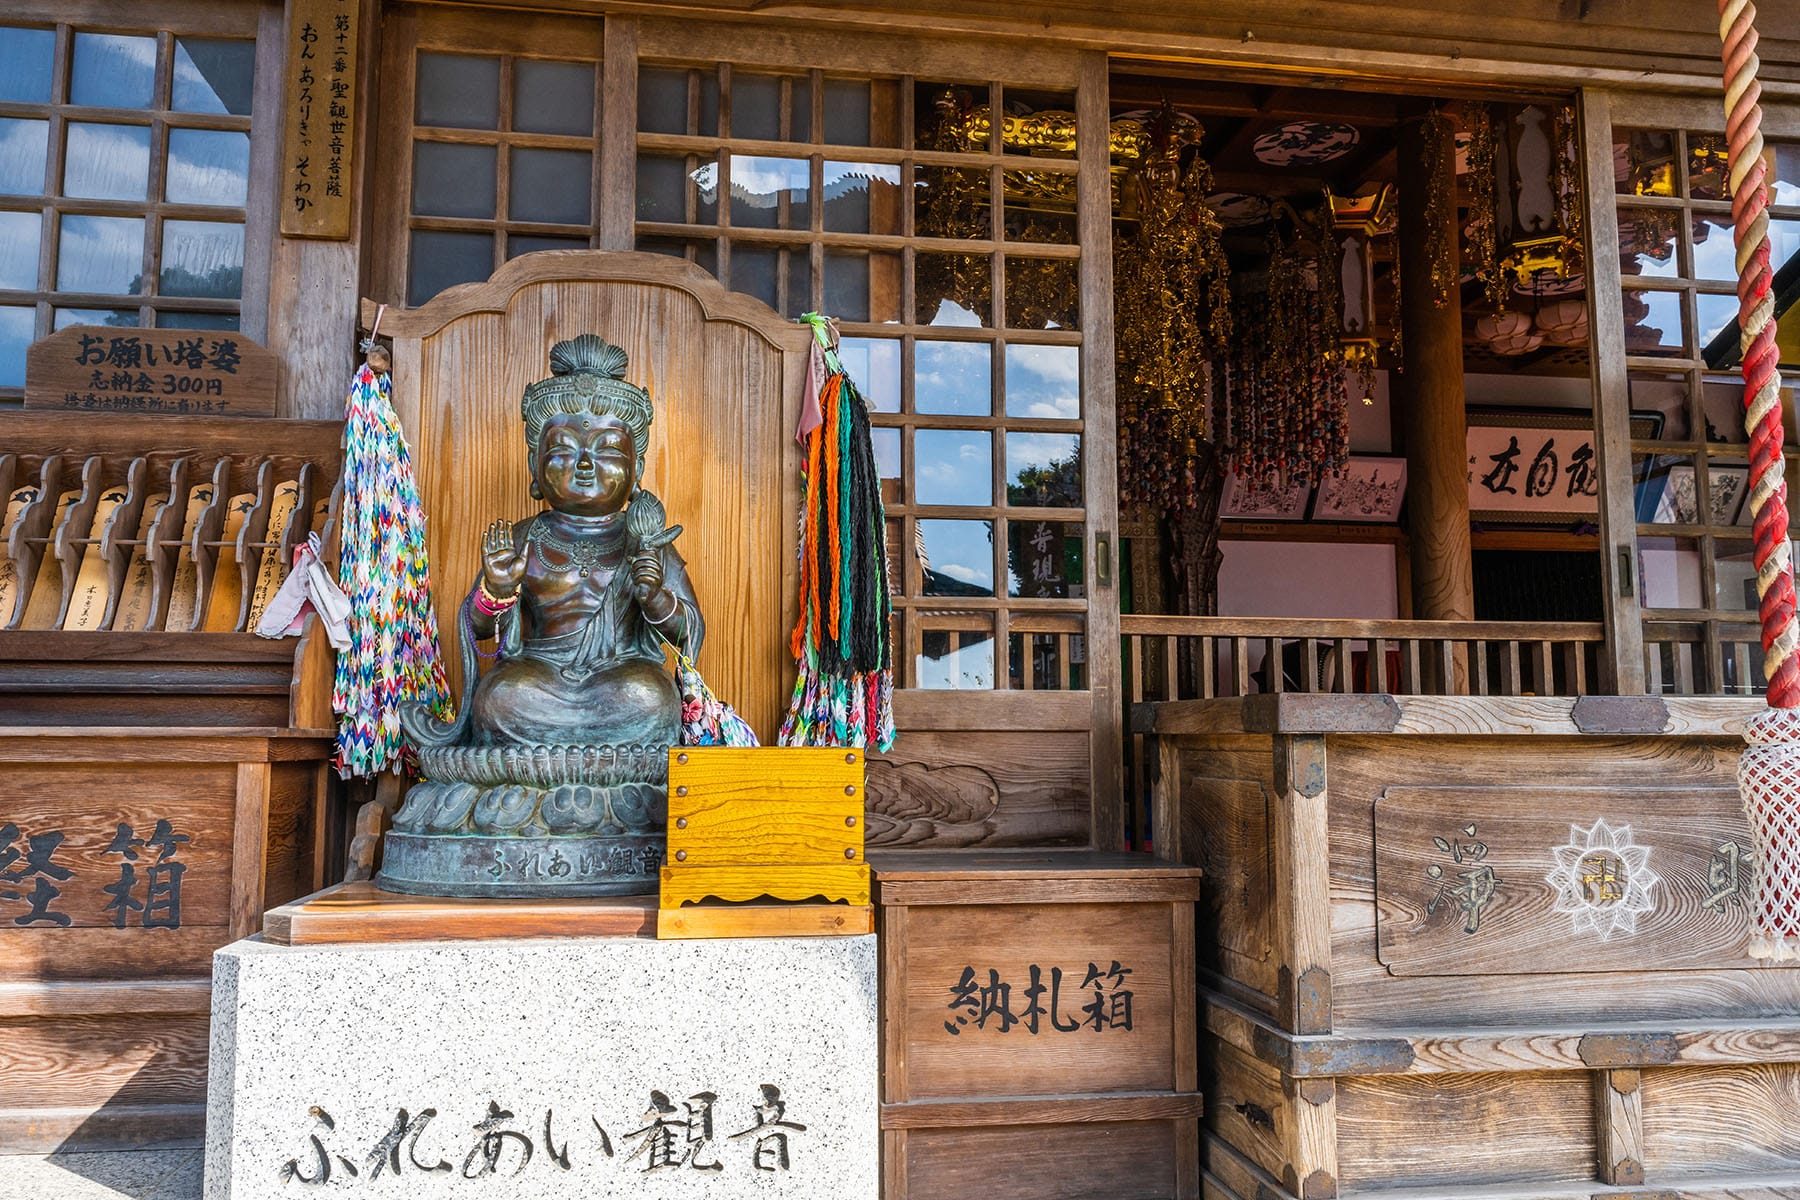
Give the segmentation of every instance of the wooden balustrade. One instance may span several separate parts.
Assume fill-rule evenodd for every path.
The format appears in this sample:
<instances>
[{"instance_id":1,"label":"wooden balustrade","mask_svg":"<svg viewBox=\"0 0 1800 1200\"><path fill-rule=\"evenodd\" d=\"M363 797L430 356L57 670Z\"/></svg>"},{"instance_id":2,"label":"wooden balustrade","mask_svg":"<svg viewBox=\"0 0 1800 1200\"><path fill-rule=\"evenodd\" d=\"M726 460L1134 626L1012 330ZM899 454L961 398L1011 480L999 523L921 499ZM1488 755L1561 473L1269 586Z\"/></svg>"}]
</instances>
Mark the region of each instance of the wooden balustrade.
<instances>
[{"instance_id":1,"label":"wooden balustrade","mask_svg":"<svg viewBox=\"0 0 1800 1200\"><path fill-rule=\"evenodd\" d=\"M1232 697L1262 692L1387 693L1405 695L1582 695L1602 689L1603 629L1599 623L1531 623L1156 616L1128 615L1120 618L1125 644L1127 688L1132 701Z\"/></svg>"},{"instance_id":2,"label":"wooden balustrade","mask_svg":"<svg viewBox=\"0 0 1800 1200\"><path fill-rule=\"evenodd\" d=\"M1645 690L1652 694L1701 695L1760 695L1765 687L1759 623L1748 613L1745 620L1737 621L1700 617L1694 619L1646 620L1642 628L1646 663Z\"/></svg>"}]
</instances>

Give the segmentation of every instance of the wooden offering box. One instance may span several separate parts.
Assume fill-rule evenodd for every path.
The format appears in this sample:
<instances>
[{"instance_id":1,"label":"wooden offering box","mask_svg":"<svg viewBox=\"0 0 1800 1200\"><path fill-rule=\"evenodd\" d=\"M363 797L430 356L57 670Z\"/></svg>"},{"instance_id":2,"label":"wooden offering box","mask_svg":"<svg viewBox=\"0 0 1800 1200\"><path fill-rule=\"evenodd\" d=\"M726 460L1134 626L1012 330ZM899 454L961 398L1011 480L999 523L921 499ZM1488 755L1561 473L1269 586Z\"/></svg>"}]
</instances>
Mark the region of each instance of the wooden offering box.
<instances>
[{"instance_id":1,"label":"wooden offering box","mask_svg":"<svg viewBox=\"0 0 1800 1200\"><path fill-rule=\"evenodd\" d=\"M336 423L97 412L0 414L0 482L6 485L8 527L0 533L0 916L0 1153L200 1143L205 1092L212 951L259 928L263 909L322 887L325 795L331 739L332 652L314 621L300 637L268 641L245 631L257 602L281 583L294 541L326 525L340 461ZM243 512L227 512L228 497L250 497Z\"/></svg>"},{"instance_id":2,"label":"wooden offering box","mask_svg":"<svg viewBox=\"0 0 1800 1200\"><path fill-rule=\"evenodd\" d=\"M1195 1035L1193 903L1199 888L1199 871L1134 855L1079 851L947 853L894 851L872 854L882 956L883 1194L886 1200L1014 1196L1144 1200L1199 1196Z\"/></svg>"},{"instance_id":3,"label":"wooden offering box","mask_svg":"<svg viewBox=\"0 0 1800 1200\"><path fill-rule=\"evenodd\" d=\"M1761 700L1589 697L1582 699L1267 695L1148 706L1137 717L1159 745L1159 847L1204 868L1201 945L1202 1060L1209 1069L1203 1153L1207 1194L1225 1200L1509 1197L1556 1200L1618 1195L1698 1199L1800 1197L1800 967L1748 959L1751 842L1735 783L1741 724Z\"/></svg>"}]
</instances>

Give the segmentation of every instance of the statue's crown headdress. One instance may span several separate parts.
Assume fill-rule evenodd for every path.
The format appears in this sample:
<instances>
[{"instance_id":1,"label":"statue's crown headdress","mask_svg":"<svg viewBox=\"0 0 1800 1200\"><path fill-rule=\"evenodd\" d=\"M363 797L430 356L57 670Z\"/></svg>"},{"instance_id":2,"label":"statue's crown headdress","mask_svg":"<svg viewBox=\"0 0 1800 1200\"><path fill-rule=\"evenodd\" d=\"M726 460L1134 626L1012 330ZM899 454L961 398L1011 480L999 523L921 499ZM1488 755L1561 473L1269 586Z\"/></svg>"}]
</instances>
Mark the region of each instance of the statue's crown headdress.
<instances>
[{"instance_id":1,"label":"statue's crown headdress","mask_svg":"<svg viewBox=\"0 0 1800 1200\"><path fill-rule=\"evenodd\" d=\"M534 453L546 423L555 415L586 413L617 416L632 432L638 456L638 471L641 476L655 407L647 391L623 379L628 363L626 352L592 333L556 343L550 350L551 377L530 384L524 389L520 412L526 427L528 443Z\"/></svg>"}]
</instances>

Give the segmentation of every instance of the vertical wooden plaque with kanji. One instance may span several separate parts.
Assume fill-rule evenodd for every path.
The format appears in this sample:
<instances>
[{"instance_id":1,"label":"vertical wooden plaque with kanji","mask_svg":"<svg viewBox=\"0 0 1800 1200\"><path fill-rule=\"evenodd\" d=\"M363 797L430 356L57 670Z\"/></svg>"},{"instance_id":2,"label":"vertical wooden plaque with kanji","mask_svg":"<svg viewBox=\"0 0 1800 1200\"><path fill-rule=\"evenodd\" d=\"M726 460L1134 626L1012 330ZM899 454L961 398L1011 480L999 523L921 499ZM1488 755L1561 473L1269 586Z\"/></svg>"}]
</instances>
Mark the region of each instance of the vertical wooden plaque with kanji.
<instances>
[{"instance_id":1,"label":"vertical wooden plaque with kanji","mask_svg":"<svg viewBox=\"0 0 1800 1200\"><path fill-rule=\"evenodd\" d=\"M288 51L285 78L285 128L283 144L282 189L279 196L281 233L294 237L345 239L350 234L352 175L357 99L357 62L360 0L287 0Z\"/></svg>"}]
</instances>

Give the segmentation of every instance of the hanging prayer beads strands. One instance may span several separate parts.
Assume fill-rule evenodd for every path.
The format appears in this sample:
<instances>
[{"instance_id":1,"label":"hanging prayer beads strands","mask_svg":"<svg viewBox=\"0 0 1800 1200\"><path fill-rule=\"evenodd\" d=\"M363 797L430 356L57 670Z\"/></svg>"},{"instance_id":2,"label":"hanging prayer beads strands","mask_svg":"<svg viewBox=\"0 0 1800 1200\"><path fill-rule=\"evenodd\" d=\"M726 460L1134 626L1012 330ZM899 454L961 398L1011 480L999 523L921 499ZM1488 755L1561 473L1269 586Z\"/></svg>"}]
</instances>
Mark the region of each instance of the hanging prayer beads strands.
<instances>
[{"instance_id":1,"label":"hanging prayer beads strands","mask_svg":"<svg viewBox=\"0 0 1800 1200\"><path fill-rule=\"evenodd\" d=\"M1316 243L1310 246L1300 235L1314 231L1292 209L1280 204L1279 219L1269 228L1266 290L1259 294L1242 291L1236 297L1239 331L1225 357L1226 426L1221 441L1234 472L1248 481L1318 479L1339 469L1348 457L1348 422L1344 356L1336 333L1341 323L1332 286L1322 280L1336 272L1320 267Z\"/></svg>"}]
</instances>

